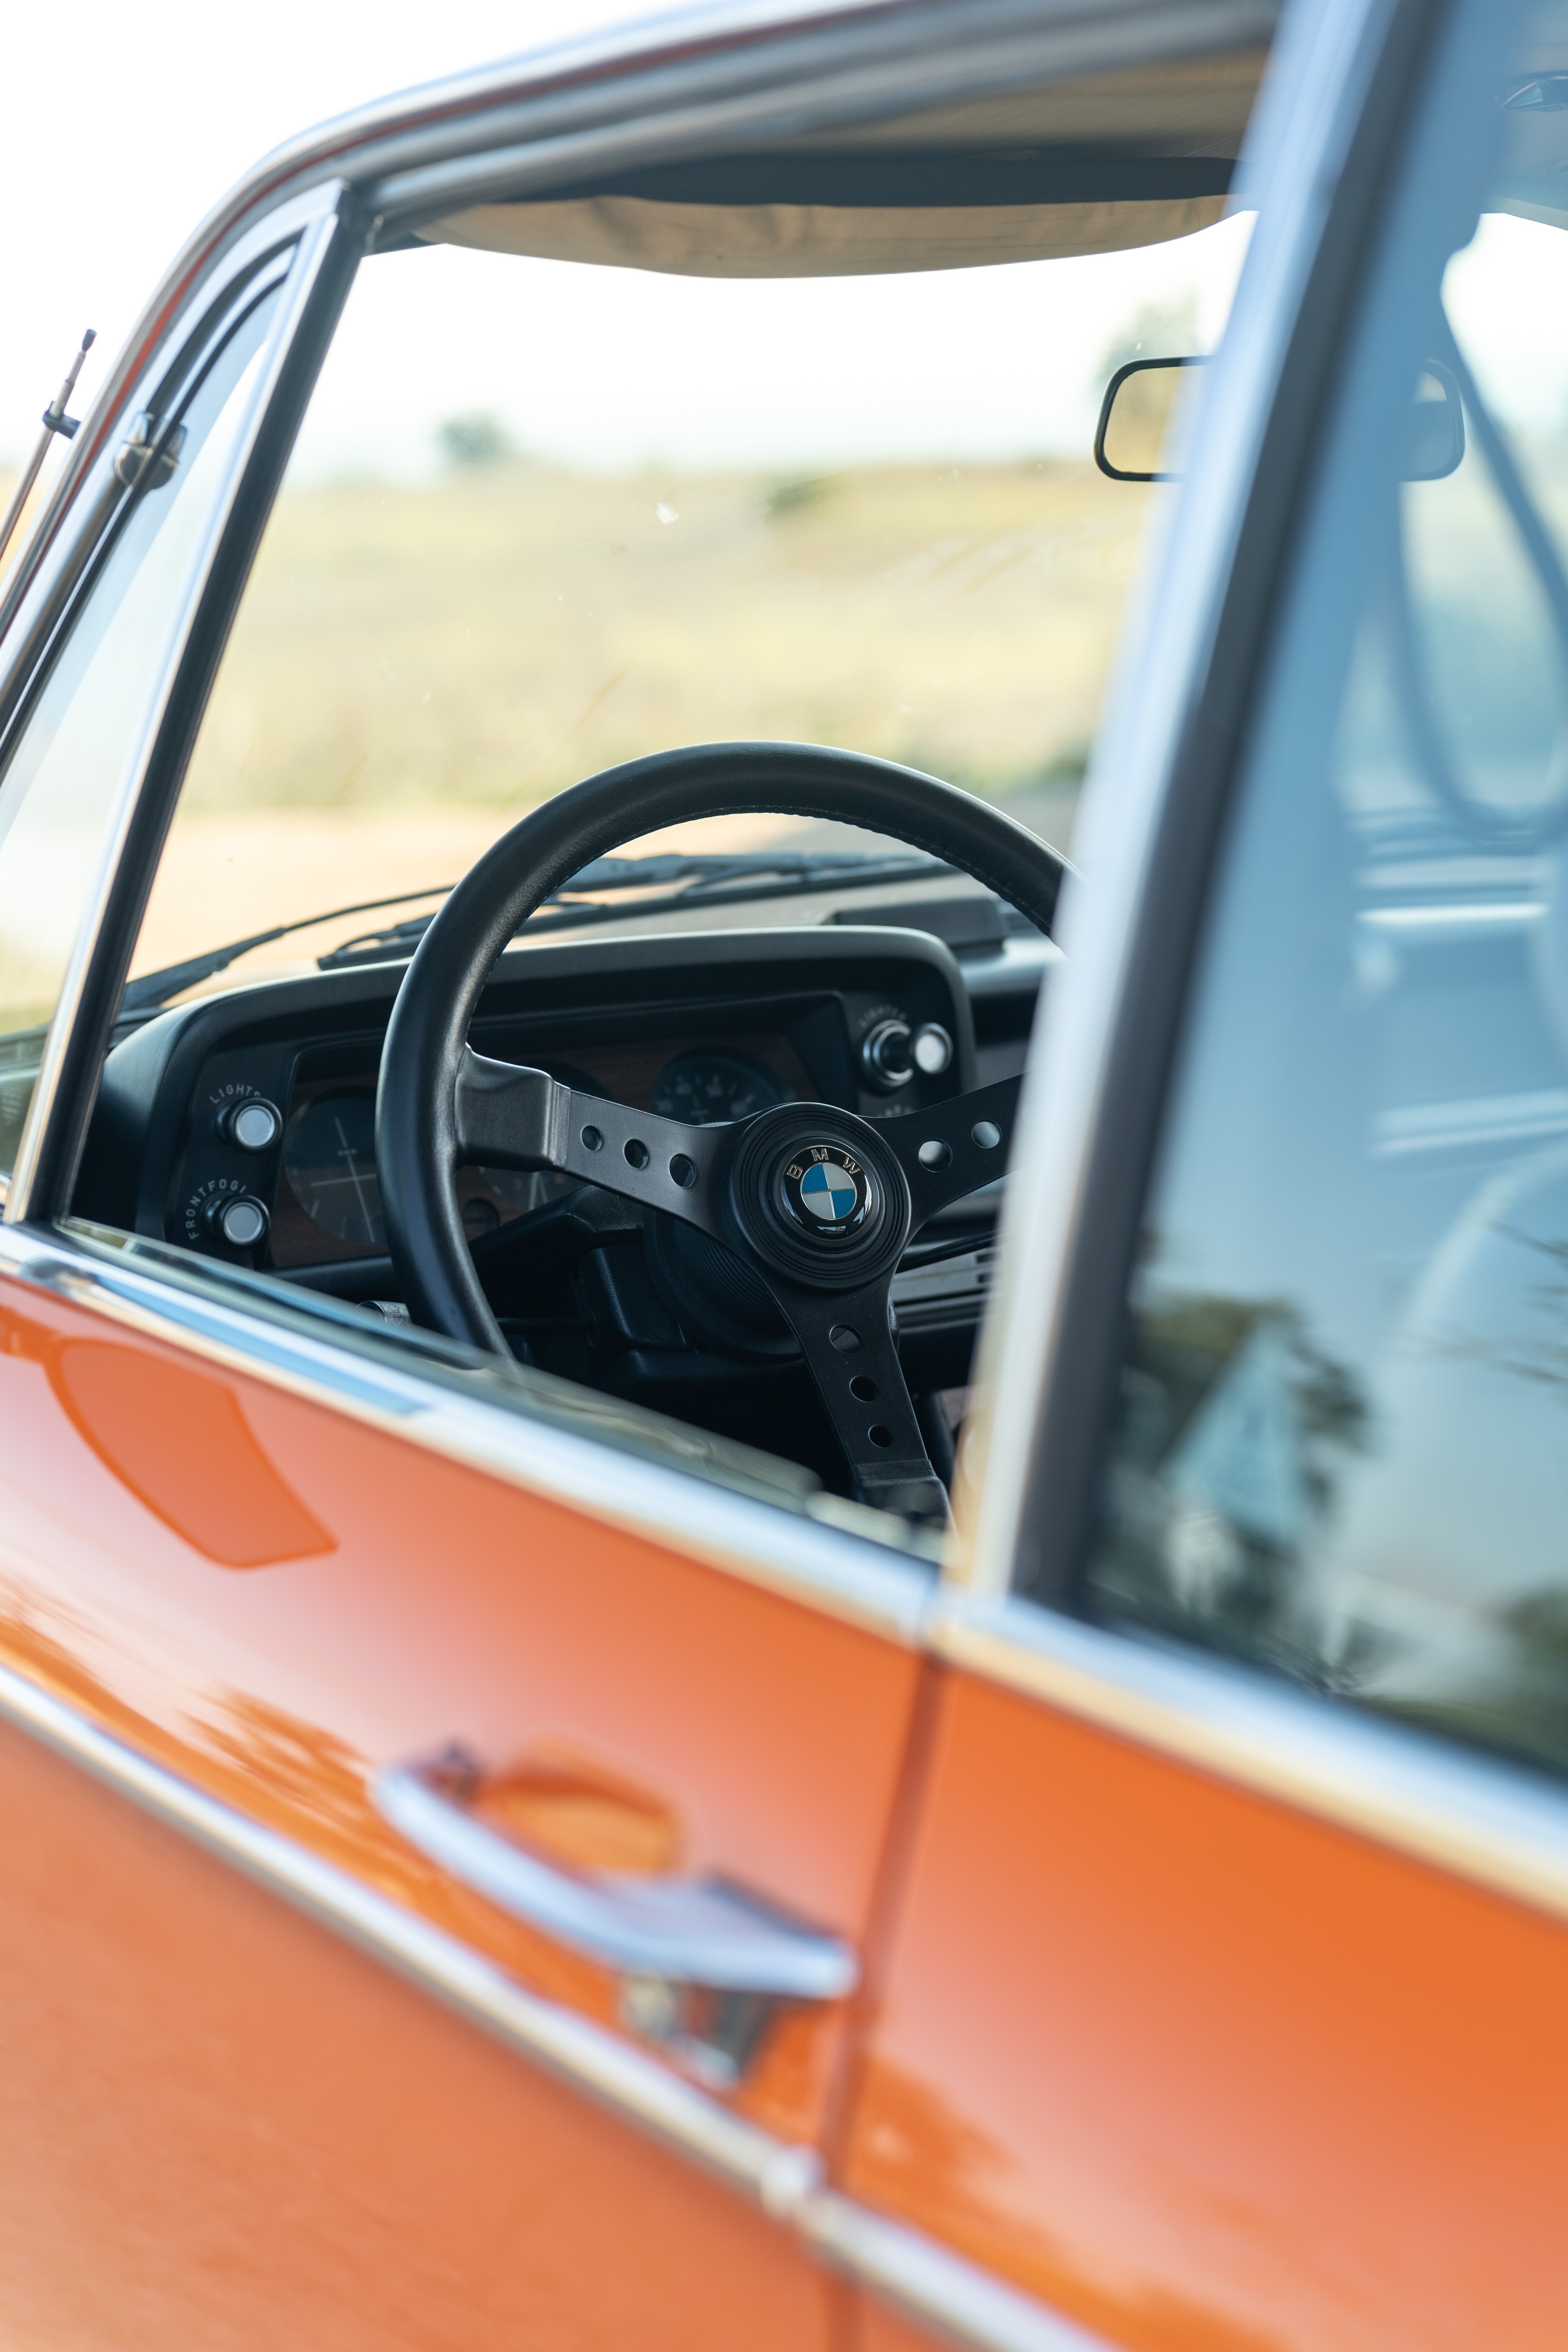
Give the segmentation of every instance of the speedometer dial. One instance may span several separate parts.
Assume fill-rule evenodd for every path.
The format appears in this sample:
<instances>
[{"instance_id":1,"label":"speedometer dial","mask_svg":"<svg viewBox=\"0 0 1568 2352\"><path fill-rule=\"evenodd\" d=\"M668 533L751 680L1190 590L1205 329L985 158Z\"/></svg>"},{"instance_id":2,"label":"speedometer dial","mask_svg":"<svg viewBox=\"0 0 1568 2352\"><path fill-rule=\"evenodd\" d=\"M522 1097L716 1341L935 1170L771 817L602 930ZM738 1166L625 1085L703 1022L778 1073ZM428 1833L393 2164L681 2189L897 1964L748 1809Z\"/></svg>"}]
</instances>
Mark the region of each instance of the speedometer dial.
<instances>
[{"instance_id":1,"label":"speedometer dial","mask_svg":"<svg viewBox=\"0 0 1568 2352\"><path fill-rule=\"evenodd\" d=\"M658 1076L652 1091L650 1108L658 1115L694 1126L741 1120L791 1098L790 1092L782 1080L762 1062L744 1053L730 1051L691 1051L674 1057Z\"/></svg>"}]
</instances>

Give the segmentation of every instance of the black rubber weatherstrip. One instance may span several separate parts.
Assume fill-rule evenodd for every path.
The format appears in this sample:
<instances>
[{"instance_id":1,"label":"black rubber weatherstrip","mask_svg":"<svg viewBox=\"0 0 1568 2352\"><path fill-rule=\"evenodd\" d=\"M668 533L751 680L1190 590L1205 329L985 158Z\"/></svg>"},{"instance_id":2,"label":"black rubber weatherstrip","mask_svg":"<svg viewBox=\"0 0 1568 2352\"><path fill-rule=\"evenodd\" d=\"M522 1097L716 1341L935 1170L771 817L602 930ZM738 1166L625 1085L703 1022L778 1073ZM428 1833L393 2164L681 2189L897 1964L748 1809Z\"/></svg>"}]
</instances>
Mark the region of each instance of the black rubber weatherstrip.
<instances>
[{"instance_id":1,"label":"black rubber weatherstrip","mask_svg":"<svg viewBox=\"0 0 1568 2352\"><path fill-rule=\"evenodd\" d=\"M1083 143L999 149L957 147L845 149L720 154L555 186L513 202L551 204L611 195L671 203L733 207L778 204L850 209L963 208L1166 201L1226 195L1230 189L1235 160L1222 156L1163 156Z\"/></svg>"}]
</instances>

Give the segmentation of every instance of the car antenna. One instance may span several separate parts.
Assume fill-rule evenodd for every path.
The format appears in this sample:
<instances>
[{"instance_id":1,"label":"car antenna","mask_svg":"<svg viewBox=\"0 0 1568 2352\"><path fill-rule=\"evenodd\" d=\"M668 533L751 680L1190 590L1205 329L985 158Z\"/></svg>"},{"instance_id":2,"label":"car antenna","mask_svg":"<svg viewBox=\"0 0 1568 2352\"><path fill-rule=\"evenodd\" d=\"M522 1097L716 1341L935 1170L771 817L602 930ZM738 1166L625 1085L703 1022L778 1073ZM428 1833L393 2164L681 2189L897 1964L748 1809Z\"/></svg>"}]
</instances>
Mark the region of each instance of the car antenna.
<instances>
[{"instance_id":1,"label":"car antenna","mask_svg":"<svg viewBox=\"0 0 1568 2352\"><path fill-rule=\"evenodd\" d=\"M66 405L74 390L84 359L96 340L96 330L88 329L53 404L42 414L44 429L30 459L20 478L0 528L0 557L2 561L47 455L51 436L58 434L68 441L79 431L80 420L66 414Z\"/></svg>"}]
</instances>

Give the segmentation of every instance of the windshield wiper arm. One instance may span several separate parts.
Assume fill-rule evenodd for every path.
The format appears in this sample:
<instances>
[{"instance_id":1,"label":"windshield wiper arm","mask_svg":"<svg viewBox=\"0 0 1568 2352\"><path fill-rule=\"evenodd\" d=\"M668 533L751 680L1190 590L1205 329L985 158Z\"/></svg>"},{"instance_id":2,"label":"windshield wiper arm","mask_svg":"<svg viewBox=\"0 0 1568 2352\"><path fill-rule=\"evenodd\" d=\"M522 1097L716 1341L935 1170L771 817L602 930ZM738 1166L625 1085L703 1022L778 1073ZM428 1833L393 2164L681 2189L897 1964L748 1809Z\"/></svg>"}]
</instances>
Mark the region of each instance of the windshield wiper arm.
<instances>
[{"instance_id":1,"label":"windshield wiper arm","mask_svg":"<svg viewBox=\"0 0 1568 2352\"><path fill-rule=\"evenodd\" d=\"M208 950L194 958L153 971L127 982L121 1000L121 1014L157 1009L186 989L220 971L249 951L289 935L324 923L433 896L447 895L454 886L443 885L347 905L274 927Z\"/></svg>"},{"instance_id":2,"label":"windshield wiper arm","mask_svg":"<svg viewBox=\"0 0 1568 2352\"><path fill-rule=\"evenodd\" d=\"M528 935L624 918L654 916L691 907L746 902L826 888L858 888L890 882L947 878L958 870L926 853L911 852L893 856L826 856L800 853L726 857L663 856L634 860L608 858L594 862L549 897L523 928ZM392 960L411 952L434 918L423 915L348 940L318 959L319 969L329 970ZM685 886L639 898L632 908L607 902L602 893L646 889L673 880Z\"/></svg>"},{"instance_id":3,"label":"windshield wiper arm","mask_svg":"<svg viewBox=\"0 0 1568 2352\"><path fill-rule=\"evenodd\" d=\"M669 896L644 901L636 911L656 913L710 894L721 898L773 895L836 884L856 886L922 875L943 876L954 870L922 852L881 858L859 853L781 852L721 855L656 854L637 858L603 857L582 868L542 901L543 911L530 919L530 929L605 919L620 910L602 904L603 894L686 886ZM254 950L321 924L448 893L454 886L441 885L339 907L244 937L127 982L120 1007L122 1014L153 1011ZM321 970L352 962L386 960L416 943L433 919L428 913L344 942L317 960ZM755 880L773 877L771 887L758 891Z\"/></svg>"}]
</instances>

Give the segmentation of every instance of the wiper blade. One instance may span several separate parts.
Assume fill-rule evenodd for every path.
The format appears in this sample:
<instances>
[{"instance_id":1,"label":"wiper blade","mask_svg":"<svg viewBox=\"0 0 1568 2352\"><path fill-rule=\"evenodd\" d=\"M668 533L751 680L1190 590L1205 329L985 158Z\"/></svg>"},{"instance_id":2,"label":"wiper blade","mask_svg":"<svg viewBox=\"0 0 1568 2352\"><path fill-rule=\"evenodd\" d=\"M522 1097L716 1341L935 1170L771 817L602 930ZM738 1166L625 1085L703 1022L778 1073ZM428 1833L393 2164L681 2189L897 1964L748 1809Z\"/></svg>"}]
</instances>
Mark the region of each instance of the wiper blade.
<instances>
[{"instance_id":1,"label":"wiper blade","mask_svg":"<svg viewBox=\"0 0 1568 2352\"><path fill-rule=\"evenodd\" d=\"M194 958L152 971L126 983L119 1006L121 1014L157 1010L177 994L220 971L247 953L296 932L332 921L428 897L447 895L454 886L443 885L351 904L283 924L210 950Z\"/></svg>"},{"instance_id":2,"label":"wiper blade","mask_svg":"<svg viewBox=\"0 0 1568 2352\"><path fill-rule=\"evenodd\" d=\"M872 857L860 853L841 858L802 854L727 857L651 856L645 860L606 859L596 861L554 892L523 927L526 936L626 918L654 916L691 907L747 902L826 888L859 888L884 883L948 878L959 870L927 854L912 852L898 857ZM434 917L423 915L345 941L318 959L319 969L329 970L395 960L412 952ZM685 887L640 898L630 908L600 897L577 898L577 892L640 890L685 877Z\"/></svg>"},{"instance_id":3,"label":"wiper blade","mask_svg":"<svg viewBox=\"0 0 1568 2352\"><path fill-rule=\"evenodd\" d=\"M779 852L720 855L657 854L637 858L608 856L593 861L557 887L526 926L530 931L608 919L623 909L603 903L606 895L684 886L670 895L643 900L635 911L652 914L692 902L789 894L821 887L864 887L876 882L944 877L957 870L921 852L881 858L860 853ZM321 924L449 893L455 886L442 885L342 906L247 936L128 982L120 1003L121 1014L153 1011L257 949ZM347 940L317 960L320 970L393 959L415 946L434 916L427 913Z\"/></svg>"}]
</instances>

